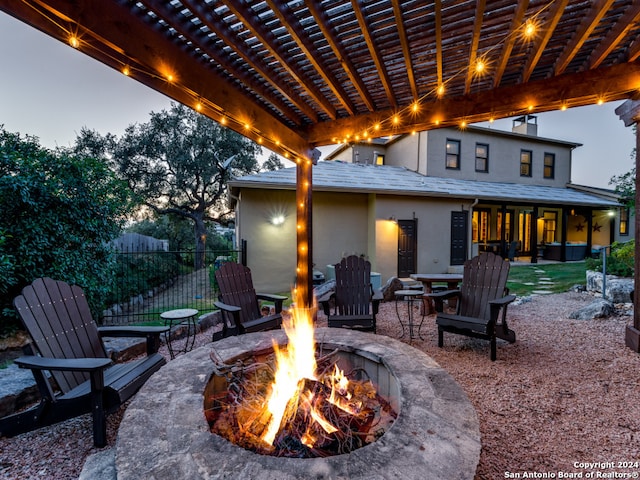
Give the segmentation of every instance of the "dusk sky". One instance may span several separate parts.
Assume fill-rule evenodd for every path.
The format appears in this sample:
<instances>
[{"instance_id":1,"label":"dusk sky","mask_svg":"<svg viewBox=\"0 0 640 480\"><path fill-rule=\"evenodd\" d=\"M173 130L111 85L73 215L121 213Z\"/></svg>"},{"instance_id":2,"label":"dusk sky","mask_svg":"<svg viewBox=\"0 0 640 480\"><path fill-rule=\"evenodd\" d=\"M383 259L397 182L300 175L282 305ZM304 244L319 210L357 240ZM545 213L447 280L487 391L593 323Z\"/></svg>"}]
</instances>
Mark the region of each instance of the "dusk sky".
<instances>
[{"instance_id":1,"label":"dusk sky","mask_svg":"<svg viewBox=\"0 0 640 480\"><path fill-rule=\"evenodd\" d=\"M72 144L82 127L87 127L103 134L110 133L120 136L129 124L148 122L150 112L168 109L171 99L106 66L65 44L50 37L0 11L0 59L2 66L0 77L0 123L8 131L37 136L44 147L66 146ZM629 171L633 165L631 154L636 142L632 128L627 128L613 111L622 101L600 105L538 114L538 136L584 144L574 151L572 182L579 184L610 188L609 181L611 177ZM495 121L491 128L511 130L512 118ZM263 148L266 155L271 153Z\"/></svg>"}]
</instances>

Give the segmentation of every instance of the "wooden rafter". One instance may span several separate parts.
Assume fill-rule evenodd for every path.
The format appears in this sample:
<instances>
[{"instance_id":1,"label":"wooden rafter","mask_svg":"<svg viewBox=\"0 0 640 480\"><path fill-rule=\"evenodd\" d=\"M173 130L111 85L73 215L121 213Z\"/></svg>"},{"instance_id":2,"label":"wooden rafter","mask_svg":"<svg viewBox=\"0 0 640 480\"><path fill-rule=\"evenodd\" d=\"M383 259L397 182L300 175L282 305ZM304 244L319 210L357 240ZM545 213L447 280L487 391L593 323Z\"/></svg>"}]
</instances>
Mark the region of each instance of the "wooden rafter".
<instances>
[{"instance_id":1,"label":"wooden rafter","mask_svg":"<svg viewBox=\"0 0 640 480\"><path fill-rule=\"evenodd\" d=\"M334 54L339 60L342 66L360 97L370 112L375 111L375 105L365 85L352 62L344 50L342 46L336 39L328 25L327 19L319 9L317 2L308 2L306 4L314 18L318 26L332 50Z\"/></svg>"},{"instance_id":2,"label":"wooden rafter","mask_svg":"<svg viewBox=\"0 0 640 480\"><path fill-rule=\"evenodd\" d=\"M474 69L477 61L477 53L485 8L486 0L478 0L476 7L473 33L470 48L469 59L465 85L465 94L469 94L473 79L476 73Z\"/></svg>"},{"instance_id":3,"label":"wooden rafter","mask_svg":"<svg viewBox=\"0 0 640 480\"><path fill-rule=\"evenodd\" d=\"M522 82L527 82L536 66L555 29L559 22L563 12L567 5L568 0L558 0L553 3L547 15L547 20L543 27L543 33L538 38L534 47L534 51L527 62L522 74Z\"/></svg>"},{"instance_id":4,"label":"wooden rafter","mask_svg":"<svg viewBox=\"0 0 640 480\"><path fill-rule=\"evenodd\" d=\"M393 7L399 39L401 44L407 73L408 80L410 85L414 101L418 99L419 95L415 80L412 59L407 37L402 16L402 9L399 0L392 0Z\"/></svg>"},{"instance_id":5,"label":"wooden rafter","mask_svg":"<svg viewBox=\"0 0 640 480\"><path fill-rule=\"evenodd\" d=\"M515 13L512 19L507 36L502 49L501 54L494 71L493 83L494 87L498 87L500 83L514 46L516 41L519 37L518 32L522 25L525 13L529 4L529 0L519 0L516 7Z\"/></svg>"},{"instance_id":6,"label":"wooden rafter","mask_svg":"<svg viewBox=\"0 0 640 480\"><path fill-rule=\"evenodd\" d=\"M435 0L435 25L436 47L437 78L437 86L440 87L443 83L443 64L442 41L442 9L441 0Z\"/></svg>"},{"instance_id":7,"label":"wooden rafter","mask_svg":"<svg viewBox=\"0 0 640 480\"><path fill-rule=\"evenodd\" d=\"M599 0L593 3L590 9L589 15L584 17L579 28L575 33L572 39L558 59L556 63L555 72L556 75L562 74L588 38L611 6L615 0Z\"/></svg>"},{"instance_id":8,"label":"wooden rafter","mask_svg":"<svg viewBox=\"0 0 640 480\"><path fill-rule=\"evenodd\" d=\"M358 0L351 0L352 5L361 30L371 56L373 60L387 96L388 102L393 108L397 108L398 105L391 86L391 82L382 58L369 29L366 18L361 10Z\"/></svg>"},{"instance_id":9,"label":"wooden rafter","mask_svg":"<svg viewBox=\"0 0 640 480\"><path fill-rule=\"evenodd\" d=\"M354 107L347 94L326 66L322 64L320 57L314 51L314 47L309 40L307 35L302 28L297 20L289 11L286 3L274 0L266 0L281 23L288 31L296 43L306 55L309 61L314 67L317 72L322 78L341 104L345 108L349 115L354 115L355 111Z\"/></svg>"},{"instance_id":10,"label":"wooden rafter","mask_svg":"<svg viewBox=\"0 0 640 480\"><path fill-rule=\"evenodd\" d=\"M196 35L181 23L175 22L173 26L177 32L196 45L218 62L230 71L257 90L261 92L262 95L279 108L284 115L298 125L303 124L300 116L271 92L256 83L244 72L239 70L232 65L214 49L205 44L206 41L196 37ZM157 6L156 13L166 21L171 18L174 18L176 13L169 3L163 3ZM142 4L149 5L148 1L141 1ZM309 114L314 114L313 110L307 109Z\"/></svg>"},{"instance_id":11,"label":"wooden rafter","mask_svg":"<svg viewBox=\"0 0 640 480\"><path fill-rule=\"evenodd\" d=\"M225 4L229 9L251 32L268 50L269 52L305 91L324 111L331 119L337 119L336 109L318 89L306 80L304 74L281 53L273 36L265 29L263 24L254 16L250 10L246 10L240 0L228 0Z\"/></svg>"},{"instance_id":12,"label":"wooden rafter","mask_svg":"<svg viewBox=\"0 0 640 480\"><path fill-rule=\"evenodd\" d=\"M275 81L276 75L265 66L261 60L255 57L254 53L243 44L236 43L236 53L253 69L258 72L273 88L281 91L285 99L290 102L312 121L318 121L318 115L298 94L294 92L287 86ZM202 3L192 0L182 0L183 5L200 18L204 24L220 39L227 44L234 42L232 34L229 30L228 26L224 24L213 10L204 8ZM244 80L248 75L234 67L233 63L223 58L211 49L206 49L202 46L200 47L219 63L249 84L249 79ZM261 94L285 112L291 111L289 107L281 101L272 100L273 95L264 88L256 87L260 89ZM287 116L292 117L291 112ZM295 123L301 123L297 119Z\"/></svg>"},{"instance_id":13,"label":"wooden rafter","mask_svg":"<svg viewBox=\"0 0 640 480\"><path fill-rule=\"evenodd\" d=\"M588 68L592 69L598 67L604 60L624 39L632 28L640 22L640 3L636 2L627 8L624 14L601 42L598 48L593 51L589 59L589 63ZM638 57L633 55L629 55L628 61L633 61ZM638 44L637 40L635 44L636 48Z\"/></svg>"}]
</instances>

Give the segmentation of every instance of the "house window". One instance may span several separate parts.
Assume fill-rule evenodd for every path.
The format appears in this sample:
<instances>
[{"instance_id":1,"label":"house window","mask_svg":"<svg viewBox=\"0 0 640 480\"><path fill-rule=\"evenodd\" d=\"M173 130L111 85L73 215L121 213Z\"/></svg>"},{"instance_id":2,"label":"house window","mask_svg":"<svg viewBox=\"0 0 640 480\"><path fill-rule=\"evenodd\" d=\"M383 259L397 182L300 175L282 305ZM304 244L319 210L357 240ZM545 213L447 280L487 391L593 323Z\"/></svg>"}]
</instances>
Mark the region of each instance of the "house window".
<instances>
[{"instance_id":1,"label":"house window","mask_svg":"<svg viewBox=\"0 0 640 480\"><path fill-rule=\"evenodd\" d=\"M625 236L629 235L629 212L630 212L629 208L620 208L619 235Z\"/></svg>"},{"instance_id":2,"label":"house window","mask_svg":"<svg viewBox=\"0 0 640 480\"><path fill-rule=\"evenodd\" d=\"M486 243L489 239L490 231L490 210L478 209L473 211L472 220L472 242Z\"/></svg>"},{"instance_id":3,"label":"house window","mask_svg":"<svg viewBox=\"0 0 640 480\"><path fill-rule=\"evenodd\" d=\"M374 164L377 165L384 165L385 155L377 152L374 152Z\"/></svg>"},{"instance_id":4,"label":"house window","mask_svg":"<svg viewBox=\"0 0 640 480\"><path fill-rule=\"evenodd\" d=\"M505 223L504 240L509 243L512 239L512 235L513 211L505 211ZM496 236L499 240L503 238L502 225L502 210L497 212Z\"/></svg>"},{"instance_id":5,"label":"house window","mask_svg":"<svg viewBox=\"0 0 640 480\"><path fill-rule=\"evenodd\" d=\"M489 145L486 144L476 143L475 169L478 172L488 172Z\"/></svg>"},{"instance_id":6,"label":"house window","mask_svg":"<svg viewBox=\"0 0 640 480\"><path fill-rule=\"evenodd\" d=\"M460 140L455 140L447 139L446 146L446 169L460 169Z\"/></svg>"},{"instance_id":7,"label":"house window","mask_svg":"<svg viewBox=\"0 0 640 480\"><path fill-rule=\"evenodd\" d=\"M543 173L545 179L553 179L555 176L555 154L549 153L545 153L544 156L544 175Z\"/></svg>"},{"instance_id":8,"label":"house window","mask_svg":"<svg viewBox=\"0 0 640 480\"><path fill-rule=\"evenodd\" d=\"M520 159L520 176L527 177L532 177L532 151L528 150L521 150Z\"/></svg>"},{"instance_id":9,"label":"house window","mask_svg":"<svg viewBox=\"0 0 640 480\"><path fill-rule=\"evenodd\" d=\"M557 217L557 212L553 211L544 211L543 218L543 237L542 239L544 243L552 243L556 241Z\"/></svg>"}]
</instances>

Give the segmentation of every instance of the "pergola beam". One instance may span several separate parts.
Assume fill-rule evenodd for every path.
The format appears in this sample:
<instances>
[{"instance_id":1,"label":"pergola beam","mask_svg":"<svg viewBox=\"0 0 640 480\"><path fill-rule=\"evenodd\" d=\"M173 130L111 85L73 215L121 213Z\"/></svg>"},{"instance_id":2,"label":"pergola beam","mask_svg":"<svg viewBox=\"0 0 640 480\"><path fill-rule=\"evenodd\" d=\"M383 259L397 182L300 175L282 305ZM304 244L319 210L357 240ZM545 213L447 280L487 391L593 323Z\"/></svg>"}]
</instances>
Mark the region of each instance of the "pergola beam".
<instances>
[{"instance_id":1,"label":"pergola beam","mask_svg":"<svg viewBox=\"0 0 640 480\"><path fill-rule=\"evenodd\" d=\"M603 92L618 92L607 95L606 101L622 100L627 99L637 88L640 83L640 62L633 62L602 69L589 71L579 74L568 74L552 79L529 82L526 87L521 85L497 88L491 91L452 99L446 98L423 102L419 113L411 116L411 122L395 124L391 123L382 124L377 132L378 136L385 136L450 126L459 126L462 122L471 123L520 115L529 111L529 106L533 105L536 112L559 110L563 104L572 107L597 104ZM335 143L335 138L347 138L372 127L381 117L394 115L391 111L316 124L308 130L308 140L317 146Z\"/></svg>"}]
</instances>

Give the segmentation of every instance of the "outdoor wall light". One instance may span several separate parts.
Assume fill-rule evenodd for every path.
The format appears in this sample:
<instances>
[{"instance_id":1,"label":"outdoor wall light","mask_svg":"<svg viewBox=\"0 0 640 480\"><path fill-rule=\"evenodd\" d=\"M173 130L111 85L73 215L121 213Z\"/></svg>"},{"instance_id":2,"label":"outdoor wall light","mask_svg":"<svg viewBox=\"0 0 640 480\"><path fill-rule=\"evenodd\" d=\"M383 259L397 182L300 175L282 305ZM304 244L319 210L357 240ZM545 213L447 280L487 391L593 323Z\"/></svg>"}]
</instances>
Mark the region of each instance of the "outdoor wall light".
<instances>
[{"instance_id":1,"label":"outdoor wall light","mask_svg":"<svg viewBox=\"0 0 640 480\"><path fill-rule=\"evenodd\" d=\"M285 220L285 216L281 214L279 214L271 217L270 223L275 226L279 226L283 224Z\"/></svg>"},{"instance_id":2,"label":"outdoor wall light","mask_svg":"<svg viewBox=\"0 0 640 480\"><path fill-rule=\"evenodd\" d=\"M611 210L607 212L607 214L610 218L611 217L615 216L615 212Z\"/></svg>"}]
</instances>

